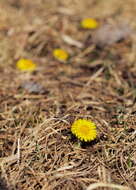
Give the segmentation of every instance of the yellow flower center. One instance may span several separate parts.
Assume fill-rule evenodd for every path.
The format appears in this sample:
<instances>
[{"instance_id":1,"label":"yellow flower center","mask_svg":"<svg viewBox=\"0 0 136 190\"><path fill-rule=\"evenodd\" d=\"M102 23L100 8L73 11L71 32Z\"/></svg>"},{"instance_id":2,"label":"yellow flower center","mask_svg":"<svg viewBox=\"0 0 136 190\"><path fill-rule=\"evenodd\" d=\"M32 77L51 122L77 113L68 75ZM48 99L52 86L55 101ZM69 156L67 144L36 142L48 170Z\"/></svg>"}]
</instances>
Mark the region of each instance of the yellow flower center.
<instances>
[{"instance_id":1,"label":"yellow flower center","mask_svg":"<svg viewBox=\"0 0 136 190\"><path fill-rule=\"evenodd\" d=\"M87 136L90 129L90 127L85 125L81 125L83 126L79 126L79 130L81 134L86 136L86 134Z\"/></svg>"},{"instance_id":2,"label":"yellow flower center","mask_svg":"<svg viewBox=\"0 0 136 190\"><path fill-rule=\"evenodd\" d=\"M64 61L66 61L67 60L69 56L67 52L65 50L61 49L55 49L53 53L54 57L59 60Z\"/></svg>"},{"instance_id":3,"label":"yellow flower center","mask_svg":"<svg viewBox=\"0 0 136 190\"><path fill-rule=\"evenodd\" d=\"M81 26L84 28L89 29L94 29L98 27L99 25L99 24L95 19L91 18L85 18L87 19L83 19L81 22Z\"/></svg>"},{"instance_id":4,"label":"yellow flower center","mask_svg":"<svg viewBox=\"0 0 136 190\"><path fill-rule=\"evenodd\" d=\"M36 69L36 65L32 60L26 59L20 59L17 63L17 68L21 70L22 71L34 71Z\"/></svg>"},{"instance_id":5,"label":"yellow flower center","mask_svg":"<svg viewBox=\"0 0 136 190\"><path fill-rule=\"evenodd\" d=\"M82 140L87 142L88 141L94 140L96 138L97 134L96 127L95 123L94 123L91 121L83 119L79 119L77 120L72 124L71 131L78 139Z\"/></svg>"}]
</instances>

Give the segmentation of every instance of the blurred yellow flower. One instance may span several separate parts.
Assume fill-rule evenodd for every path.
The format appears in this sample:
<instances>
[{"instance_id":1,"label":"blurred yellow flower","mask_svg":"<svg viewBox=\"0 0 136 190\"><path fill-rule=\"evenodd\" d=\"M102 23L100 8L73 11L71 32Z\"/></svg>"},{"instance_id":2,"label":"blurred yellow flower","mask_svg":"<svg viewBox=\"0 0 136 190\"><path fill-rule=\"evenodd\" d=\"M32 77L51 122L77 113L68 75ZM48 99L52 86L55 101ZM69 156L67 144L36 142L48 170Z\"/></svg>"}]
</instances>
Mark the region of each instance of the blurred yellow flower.
<instances>
[{"instance_id":1,"label":"blurred yellow flower","mask_svg":"<svg viewBox=\"0 0 136 190\"><path fill-rule=\"evenodd\" d=\"M69 57L69 55L65 50L57 48L58 49L54 49L53 54L55 58L61 61L66 61Z\"/></svg>"},{"instance_id":2,"label":"blurred yellow flower","mask_svg":"<svg viewBox=\"0 0 136 190\"><path fill-rule=\"evenodd\" d=\"M36 65L32 60L26 59L22 59L18 60L16 65L19 70L24 71L34 71L36 69Z\"/></svg>"},{"instance_id":3,"label":"blurred yellow flower","mask_svg":"<svg viewBox=\"0 0 136 190\"><path fill-rule=\"evenodd\" d=\"M91 18L86 18L82 20L81 23L81 27L87 29L94 29L98 27L99 25L99 24L95 19Z\"/></svg>"},{"instance_id":4,"label":"blurred yellow flower","mask_svg":"<svg viewBox=\"0 0 136 190\"><path fill-rule=\"evenodd\" d=\"M73 134L79 139L82 141L86 141L85 142L94 140L97 136L96 126L95 123L89 120L83 119L79 119L75 121L74 122L71 127L71 130L72 134Z\"/></svg>"}]
</instances>

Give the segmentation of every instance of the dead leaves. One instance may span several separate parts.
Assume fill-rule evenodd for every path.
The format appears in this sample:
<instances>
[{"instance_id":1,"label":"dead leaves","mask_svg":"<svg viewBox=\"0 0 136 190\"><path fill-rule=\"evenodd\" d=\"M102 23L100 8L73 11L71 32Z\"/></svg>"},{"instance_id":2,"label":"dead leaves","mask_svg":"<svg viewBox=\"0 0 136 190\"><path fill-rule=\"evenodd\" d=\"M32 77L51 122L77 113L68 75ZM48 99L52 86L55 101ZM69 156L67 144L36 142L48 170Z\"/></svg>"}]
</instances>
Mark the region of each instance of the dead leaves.
<instances>
[{"instance_id":1,"label":"dead leaves","mask_svg":"<svg viewBox=\"0 0 136 190\"><path fill-rule=\"evenodd\" d=\"M107 24L102 25L98 30L97 29L93 35L92 39L95 44L100 47L107 46L111 45L125 39L131 35L132 33L132 31L129 25L123 23L115 24L111 24L107 23Z\"/></svg>"}]
</instances>

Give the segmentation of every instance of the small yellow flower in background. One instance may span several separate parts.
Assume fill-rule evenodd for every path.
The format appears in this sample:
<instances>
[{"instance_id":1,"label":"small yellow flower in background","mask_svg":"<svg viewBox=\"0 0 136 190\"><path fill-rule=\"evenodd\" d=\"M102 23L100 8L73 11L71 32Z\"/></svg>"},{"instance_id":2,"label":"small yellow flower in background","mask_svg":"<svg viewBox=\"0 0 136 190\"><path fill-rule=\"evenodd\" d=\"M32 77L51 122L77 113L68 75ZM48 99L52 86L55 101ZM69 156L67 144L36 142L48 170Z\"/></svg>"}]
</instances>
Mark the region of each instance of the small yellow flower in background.
<instances>
[{"instance_id":1,"label":"small yellow flower in background","mask_svg":"<svg viewBox=\"0 0 136 190\"><path fill-rule=\"evenodd\" d=\"M61 61L66 61L69 57L69 55L65 50L57 48L58 49L54 49L53 54L55 58Z\"/></svg>"},{"instance_id":2,"label":"small yellow flower in background","mask_svg":"<svg viewBox=\"0 0 136 190\"><path fill-rule=\"evenodd\" d=\"M89 120L83 119L79 119L75 121L74 122L71 127L71 131L73 135L74 135L79 139L82 141L86 141L85 142L94 140L97 136L96 126L95 123Z\"/></svg>"},{"instance_id":3,"label":"small yellow flower in background","mask_svg":"<svg viewBox=\"0 0 136 190\"><path fill-rule=\"evenodd\" d=\"M95 19L91 18L86 18L82 20L81 23L81 27L87 29L94 29L98 27L99 25L99 24Z\"/></svg>"},{"instance_id":4,"label":"small yellow flower in background","mask_svg":"<svg viewBox=\"0 0 136 190\"><path fill-rule=\"evenodd\" d=\"M36 69L36 65L32 60L26 59L22 59L18 60L16 65L19 70L24 71L34 71Z\"/></svg>"}]
</instances>

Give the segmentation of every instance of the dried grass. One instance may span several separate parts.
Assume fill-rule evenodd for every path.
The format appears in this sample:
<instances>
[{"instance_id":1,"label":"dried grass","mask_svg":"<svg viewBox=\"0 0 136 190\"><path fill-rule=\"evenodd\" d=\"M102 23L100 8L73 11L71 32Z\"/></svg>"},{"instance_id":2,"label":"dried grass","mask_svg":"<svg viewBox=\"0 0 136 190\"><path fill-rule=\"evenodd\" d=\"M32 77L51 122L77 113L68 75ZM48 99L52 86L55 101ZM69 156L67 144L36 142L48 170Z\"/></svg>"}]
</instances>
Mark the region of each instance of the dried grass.
<instances>
[{"instance_id":1,"label":"dried grass","mask_svg":"<svg viewBox=\"0 0 136 190\"><path fill-rule=\"evenodd\" d=\"M136 97L135 88L136 76L135 72L136 50L134 37L101 49L95 47L91 40L92 32L80 29L79 24L80 18L87 17L92 15L103 23L107 19L111 19L126 18L135 30L135 22L130 18L135 18L135 10L136 4L134 0L125 1L123 0L97 1L89 0L59 1L37 0L36 2L24 0L17 1L13 0L1 0L0 5L1 9L0 26L0 37L1 41L0 46L1 55L0 62L0 106L0 173L10 189L33 190L69 190L94 189L107 190L111 189L130 190L136 189L136 118L135 114L136 106ZM91 119L97 124L98 132L98 137L95 142L83 143L79 146L76 139L71 135L70 130L71 123L78 118L86 118ZM15 67L15 61L21 57L26 57L30 59L36 60L39 64L37 71L31 74L25 73L20 73ZM53 58L52 50L57 47L63 47L72 55L68 63L60 63ZM41 84L46 91L41 94L35 94L20 87L25 80Z\"/></svg>"}]
</instances>

